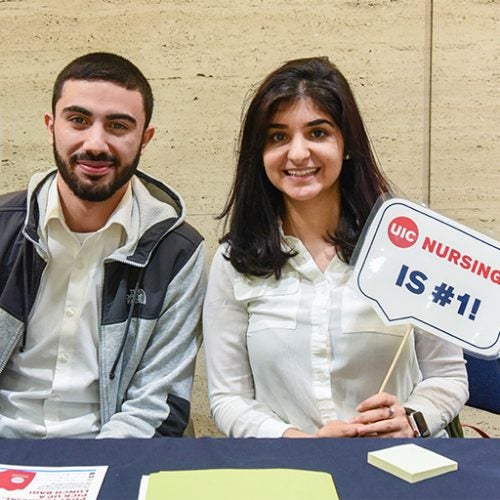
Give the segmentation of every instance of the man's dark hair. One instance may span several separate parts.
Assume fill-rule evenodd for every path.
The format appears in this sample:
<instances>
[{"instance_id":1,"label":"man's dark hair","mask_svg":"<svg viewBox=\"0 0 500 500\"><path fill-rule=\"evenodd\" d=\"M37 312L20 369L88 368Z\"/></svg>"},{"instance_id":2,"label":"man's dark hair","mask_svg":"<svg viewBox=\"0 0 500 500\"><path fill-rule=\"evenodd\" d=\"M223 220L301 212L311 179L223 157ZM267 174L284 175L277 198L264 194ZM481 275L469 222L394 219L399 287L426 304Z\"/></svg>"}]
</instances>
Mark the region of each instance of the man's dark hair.
<instances>
[{"instance_id":1,"label":"man's dark hair","mask_svg":"<svg viewBox=\"0 0 500 500\"><path fill-rule=\"evenodd\" d=\"M145 128L149 125L152 116L153 108L153 96L151 86L143 74L135 65L125 58L115 54L103 52L96 52L87 54L77 58L68 64L59 74L54 85L52 99L52 112L55 116L55 109L57 101L61 98L64 83L69 80L102 81L109 81L130 90L138 90L142 96L145 115Z\"/></svg>"}]
</instances>

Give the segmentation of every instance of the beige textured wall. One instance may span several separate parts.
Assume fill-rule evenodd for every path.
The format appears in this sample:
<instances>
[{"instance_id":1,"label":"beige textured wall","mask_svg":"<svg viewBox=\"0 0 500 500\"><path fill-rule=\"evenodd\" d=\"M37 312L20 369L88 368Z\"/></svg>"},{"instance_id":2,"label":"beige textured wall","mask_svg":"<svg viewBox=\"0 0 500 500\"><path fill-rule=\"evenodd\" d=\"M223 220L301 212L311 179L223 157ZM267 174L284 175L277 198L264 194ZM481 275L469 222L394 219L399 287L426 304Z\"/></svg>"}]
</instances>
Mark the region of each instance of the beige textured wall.
<instances>
[{"instance_id":1,"label":"beige textured wall","mask_svg":"<svg viewBox=\"0 0 500 500\"><path fill-rule=\"evenodd\" d=\"M500 240L500 29L500 1L471 1L467 0L451 1L434 1L434 19L432 84L431 160L430 179L432 208Z\"/></svg>"},{"instance_id":2,"label":"beige textured wall","mask_svg":"<svg viewBox=\"0 0 500 500\"><path fill-rule=\"evenodd\" d=\"M157 103L153 120L158 132L142 159L142 168L180 190L187 204L190 222L205 235L212 255L222 228L212 219L221 209L232 177L235 145L243 104L250 88L286 59L314 55L329 55L351 82L383 169L409 198L430 202L434 209L499 239L500 131L500 0L318 0L312 3L301 0L251 0L236 2L229 0L0 0L0 155L1 161L0 192L23 188L34 171L47 169L53 163L41 117L50 107L51 86L58 71L74 57L93 50L115 51L137 63L152 83ZM200 356L195 391L193 416L198 435L214 434L206 402L203 360Z\"/></svg>"}]
</instances>

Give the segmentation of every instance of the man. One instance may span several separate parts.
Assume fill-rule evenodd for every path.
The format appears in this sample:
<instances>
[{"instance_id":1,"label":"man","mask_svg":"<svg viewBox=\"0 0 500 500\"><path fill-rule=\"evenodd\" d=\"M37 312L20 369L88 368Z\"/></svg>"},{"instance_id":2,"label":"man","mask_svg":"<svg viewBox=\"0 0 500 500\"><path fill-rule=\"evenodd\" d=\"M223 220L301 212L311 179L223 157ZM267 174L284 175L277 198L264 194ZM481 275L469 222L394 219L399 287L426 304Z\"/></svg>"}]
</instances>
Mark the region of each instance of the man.
<instances>
[{"instance_id":1,"label":"man","mask_svg":"<svg viewBox=\"0 0 500 500\"><path fill-rule=\"evenodd\" d=\"M55 437L126 437L181 436L188 424L195 357L200 343L200 311L205 289L204 246L201 236L184 221L184 208L180 197L169 187L136 169L142 152L155 133L150 123L154 101L149 83L131 62L115 54L93 53L79 57L63 69L55 82L51 113L44 117L58 170L33 176L27 191L3 195L0 200L0 437L50 438Z\"/></svg>"}]
</instances>

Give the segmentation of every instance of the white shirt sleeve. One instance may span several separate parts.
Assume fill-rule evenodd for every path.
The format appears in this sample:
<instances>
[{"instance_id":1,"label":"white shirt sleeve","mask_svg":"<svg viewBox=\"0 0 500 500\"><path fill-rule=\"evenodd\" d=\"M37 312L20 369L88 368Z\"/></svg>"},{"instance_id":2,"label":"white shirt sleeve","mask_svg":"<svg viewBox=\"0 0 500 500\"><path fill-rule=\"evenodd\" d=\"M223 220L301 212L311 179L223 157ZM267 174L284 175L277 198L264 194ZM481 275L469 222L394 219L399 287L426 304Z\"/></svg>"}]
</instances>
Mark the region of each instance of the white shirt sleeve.
<instances>
[{"instance_id":1,"label":"white shirt sleeve","mask_svg":"<svg viewBox=\"0 0 500 500\"><path fill-rule=\"evenodd\" d=\"M416 385L405 406L423 412L432 435L434 435L446 426L463 407L468 398L468 381L462 349L454 344L440 339L428 333L415 329L415 345L419 366L422 373L423 380Z\"/></svg>"},{"instance_id":2,"label":"white shirt sleeve","mask_svg":"<svg viewBox=\"0 0 500 500\"><path fill-rule=\"evenodd\" d=\"M268 408L256 401L252 373L248 355L246 338L248 323L248 315L245 303L236 300L234 294L234 280L236 272L223 255L226 247L220 247L212 262L203 313L203 323L204 341L210 404L212 414L219 429L225 434L232 437L281 437L286 430L293 427L280 419Z\"/></svg>"}]
</instances>

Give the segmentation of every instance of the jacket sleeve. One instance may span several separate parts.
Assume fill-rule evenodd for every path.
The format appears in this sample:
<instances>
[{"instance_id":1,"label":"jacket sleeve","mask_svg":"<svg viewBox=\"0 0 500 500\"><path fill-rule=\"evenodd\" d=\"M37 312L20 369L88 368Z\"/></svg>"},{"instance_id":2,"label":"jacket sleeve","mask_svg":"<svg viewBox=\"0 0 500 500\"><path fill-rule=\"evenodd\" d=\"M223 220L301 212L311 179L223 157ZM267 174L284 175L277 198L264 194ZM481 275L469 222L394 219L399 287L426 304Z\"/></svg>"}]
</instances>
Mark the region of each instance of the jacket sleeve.
<instances>
[{"instance_id":1,"label":"jacket sleeve","mask_svg":"<svg viewBox=\"0 0 500 500\"><path fill-rule=\"evenodd\" d=\"M421 410L425 417L431 434L435 435L445 428L462 409L468 398L468 381L462 349L452 343L444 341L428 333L415 329L415 348L420 369L422 373L422 380L415 387L409 398L403 405L414 410Z\"/></svg>"},{"instance_id":2,"label":"jacket sleeve","mask_svg":"<svg viewBox=\"0 0 500 500\"><path fill-rule=\"evenodd\" d=\"M234 270L229 262L223 257L224 247L220 247L213 260L210 272L207 293L203 313L203 324L204 344L210 403L212 414L219 429L225 434L232 437L281 437L286 430L292 426L282 421L267 407L256 401L251 368L248 355L246 338L248 322L248 314L245 304L234 298Z\"/></svg>"},{"instance_id":3,"label":"jacket sleeve","mask_svg":"<svg viewBox=\"0 0 500 500\"><path fill-rule=\"evenodd\" d=\"M120 388L118 399L123 393L123 401L117 411L103 425L97 438L120 438L127 437L146 438L165 435L181 437L189 421L190 404L196 356L201 343L201 310L206 287L205 248L203 242L198 247L191 257L168 285L160 318L149 320L155 324L139 362L126 387ZM127 381L129 377L122 374L122 379Z\"/></svg>"}]
</instances>

